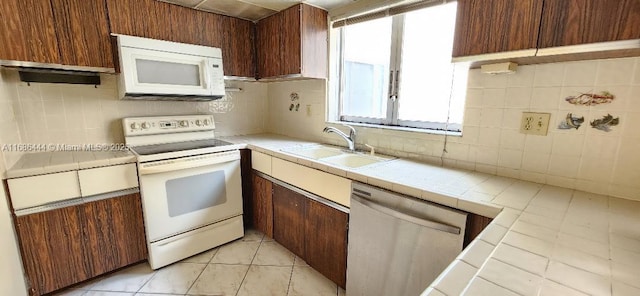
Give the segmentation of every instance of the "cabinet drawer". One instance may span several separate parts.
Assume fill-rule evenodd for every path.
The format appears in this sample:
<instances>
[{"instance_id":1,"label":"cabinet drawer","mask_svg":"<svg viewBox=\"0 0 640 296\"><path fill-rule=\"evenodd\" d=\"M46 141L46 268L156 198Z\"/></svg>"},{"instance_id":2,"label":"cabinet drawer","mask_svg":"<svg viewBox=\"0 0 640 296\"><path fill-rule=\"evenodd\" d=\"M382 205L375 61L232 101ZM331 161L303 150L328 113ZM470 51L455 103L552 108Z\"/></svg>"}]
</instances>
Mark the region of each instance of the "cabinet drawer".
<instances>
[{"instance_id":1,"label":"cabinet drawer","mask_svg":"<svg viewBox=\"0 0 640 296\"><path fill-rule=\"evenodd\" d=\"M15 210L23 209L59 201L80 197L81 195L80 188L78 182L78 175L76 171L68 172L44 175L30 177L11 179L7 180L13 206Z\"/></svg>"},{"instance_id":2,"label":"cabinet drawer","mask_svg":"<svg viewBox=\"0 0 640 296\"><path fill-rule=\"evenodd\" d=\"M252 151L251 160L252 158L252 168L265 174L270 175L272 174L272 157L269 155L262 153L254 151Z\"/></svg>"},{"instance_id":3,"label":"cabinet drawer","mask_svg":"<svg viewBox=\"0 0 640 296\"><path fill-rule=\"evenodd\" d=\"M78 172L82 196L90 196L103 193L116 191L136 187L138 187L138 182L136 164L130 164L120 165L82 170Z\"/></svg>"},{"instance_id":4,"label":"cabinet drawer","mask_svg":"<svg viewBox=\"0 0 640 296\"><path fill-rule=\"evenodd\" d=\"M349 208L350 202L351 180L314 169L286 161L276 158L272 158L272 172L271 176L278 179L307 191L345 206Z\"/></svg>"}]
</instances>

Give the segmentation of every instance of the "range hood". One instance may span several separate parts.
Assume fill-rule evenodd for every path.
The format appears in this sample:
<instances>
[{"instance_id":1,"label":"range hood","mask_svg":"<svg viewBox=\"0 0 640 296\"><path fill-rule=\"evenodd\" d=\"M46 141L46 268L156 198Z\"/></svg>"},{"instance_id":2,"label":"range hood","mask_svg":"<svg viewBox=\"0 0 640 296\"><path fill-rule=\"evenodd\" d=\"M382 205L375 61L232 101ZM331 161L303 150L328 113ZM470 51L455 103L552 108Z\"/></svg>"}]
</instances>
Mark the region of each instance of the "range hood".
<instances>
[{"instance_id":1,"label":"range hood","mask_svg":"<svg viewBox=\"0 0 640 296\"><path fill-rule=\"evenodd\" d=\"M118 48L120 71L118 82L120 98L132 100L204 101L209 101L219 99L225 96L225 89L221 49L217 48L152 39L123 35L116 35Z\"/></svg>"}]
</instances>

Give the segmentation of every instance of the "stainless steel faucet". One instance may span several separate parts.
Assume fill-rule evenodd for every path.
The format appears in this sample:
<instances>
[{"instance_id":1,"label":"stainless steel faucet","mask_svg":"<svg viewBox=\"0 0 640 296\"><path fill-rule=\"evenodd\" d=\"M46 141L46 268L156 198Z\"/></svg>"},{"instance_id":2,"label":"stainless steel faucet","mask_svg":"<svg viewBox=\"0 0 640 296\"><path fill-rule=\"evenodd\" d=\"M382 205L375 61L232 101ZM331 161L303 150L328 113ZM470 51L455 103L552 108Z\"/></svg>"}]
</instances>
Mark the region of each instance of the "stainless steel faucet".
<instances>
[{"instance_id":1,"label":"stainless steel faucet","mask_svg":"<svg viewBox=\"0 0 640 296\"><path fill-rule=\"evenodd\" d=\"M340 136L346 141L347 141L348 145L350 151L355 151L356 132L354 128L348 125L343 125L350 129L350 133L348 137L345 133L338 129L334 127L325 127L322 132L331 133L335 133Z\"/></svg>"}]
</instances>

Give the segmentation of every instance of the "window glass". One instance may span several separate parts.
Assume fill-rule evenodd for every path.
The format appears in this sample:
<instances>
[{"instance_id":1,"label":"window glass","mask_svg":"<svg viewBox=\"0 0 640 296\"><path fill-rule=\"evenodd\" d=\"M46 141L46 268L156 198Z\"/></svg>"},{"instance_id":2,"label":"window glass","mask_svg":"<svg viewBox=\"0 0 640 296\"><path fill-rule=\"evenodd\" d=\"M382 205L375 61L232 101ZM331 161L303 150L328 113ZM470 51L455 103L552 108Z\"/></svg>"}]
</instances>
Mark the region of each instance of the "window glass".
<instances>
[{"instance_id":1,"label":"window glass","mask_svg":"<svg viewBox=\"0 0 640 296\"><path fill-rule=\"evenodd\" d=\"M405 17L399 85L398 116L400 120L438 122L446 122L453 76L453 66L451 62L453 38L454 34L456 6L455 5L443 5L407 13Z\"/></svg>"},{"instance_id":2,"label":"window glass","mask_svg":"<svg viewBox=\"0 0 640 296\"><path fill-rule=\"evenodd\" d=\"M384 18L368 22L352 25L344 28L343 55L344 53L343 74L344 86L343 90L342 115L376 118L386 118L387 106L386 102L388 91L391 42L392 18Z\"/></svg>"}]
</instances>

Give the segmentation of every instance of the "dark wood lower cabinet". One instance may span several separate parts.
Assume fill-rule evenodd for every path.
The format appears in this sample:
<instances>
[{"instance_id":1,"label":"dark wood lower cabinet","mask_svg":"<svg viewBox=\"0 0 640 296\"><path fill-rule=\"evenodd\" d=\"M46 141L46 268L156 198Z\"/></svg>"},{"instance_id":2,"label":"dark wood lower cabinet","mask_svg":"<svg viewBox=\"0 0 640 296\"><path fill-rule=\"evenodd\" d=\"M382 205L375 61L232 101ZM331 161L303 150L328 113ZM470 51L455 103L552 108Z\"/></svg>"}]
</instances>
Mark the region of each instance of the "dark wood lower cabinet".
<instances>
[{"instance_id":1,"label":"dark wood lower cabinet","mask_svg":"<svg viewBox=\"0 0 640 296\"><path fill-rule=\"evenodd\" d=\"M252 181L253 189L251 197L251 214L252 224L255 229L261 231L270 238L274 238L273 227L273 204L272 200L273 184L272 182L255 174L252 174Z\"/></svg>"},{"instance_id":2,"label":"dark wood lower cabinet","mask_svg":"<svg viewBox=\"0 0 640 296\"><path fill-rule=\"evenodd\" d=\"M147 259L147 254L141 202L139 193L126 195L28 215L16 217L16 226L30 295L41 295L55 291L105 273Z\"/></svg>"},{"instance_id":3,"label":"dark wood lower cabinet","mask_svg":"<svg viewBox=\"0 0 640 296\"><path fill-rule=\"evenodd\" d=\"M274 239L299 257L306 258L305 245L305 211L307 198L303 195L276 184L273 184L273 227Z\"/></svg>"},{"instance_id":4,"label":"dark wood lower cabinet","mask_svg":"<svg viewBox=\"0 0 640 296\"><path fill-rule=\"evenodd\" d=\"M83 215L81 206L74 206L18 217L16 219L16 227L19 238L24 267L28 280L29 295L40 295L57 290L90 278L91 274L83 241Z\"/></svg>"},{"instance_id":5,"label":"dark wood lower cabinet","mask_svg":"<svg viewBox=\"0 0 640 296\"><path fill-rule=\"evenodd\" d=\"M305 231L306 236L305 243L305 261L312 267L340 286L344 288L346 284L347 242L348 214L313 200L308 200L306 208Z\"/></svg>"},{"instance_id":6,"label":"dark wood lower cabinet","mask_svg":"<svg viewBox=\"0 0 640 296\"><path fill-rule=\"evenodd\" d=\"M332 281L344 288L346 283L347 241L348 214L329 206L311 199L302 194L277 184L273 184L273 225L274 239L279 243L304 260L312 267Z\"/></svg>"},{"instance_id":7,"label":"dark wood lower cabinet","mask_svg":"<svg viewBox=\"0 0 640 296\"><path fill-rule=\"evenodd\" d=\"M469 213L467 217L467 221L465 231L463 246L465 248L491 223L493 219L475 214Z\"/></svg>"},{"instance_id":8,"label":"dark wood lower cabinet","mask_svg":"<svg viewBox=\"0 0 640 296\"><path fill-rule=\"evenodd\" d=\"M137 193L88 203L83 206L86 221L85 232L85 247L88 255L91 260L91 271L93 276L102 274L146 259L147 253L140 195Z\"/></svg>"}]
</instances>

